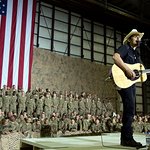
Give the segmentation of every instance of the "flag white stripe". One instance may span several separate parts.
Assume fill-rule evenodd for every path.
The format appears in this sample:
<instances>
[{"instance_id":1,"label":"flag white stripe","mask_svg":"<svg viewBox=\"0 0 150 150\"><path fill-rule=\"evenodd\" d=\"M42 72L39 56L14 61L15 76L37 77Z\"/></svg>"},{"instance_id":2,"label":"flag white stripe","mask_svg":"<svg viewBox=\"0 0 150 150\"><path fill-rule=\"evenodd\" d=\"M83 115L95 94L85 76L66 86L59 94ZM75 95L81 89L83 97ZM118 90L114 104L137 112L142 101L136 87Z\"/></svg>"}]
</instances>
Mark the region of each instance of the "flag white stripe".
<instances>
[{"instance_id":1,"label":"flag white stripe","mask_svg":"<svg viewBox=\"0 0 150 150\"><path fill-rule=\"evenodd\" d=\"M14 57L13 68L14 66L13 71L13 85L17 85L15 86L18 87L18 77L19 61L20 47L21 31L21 27L22 17L22 13L23 7L22 9L23 5L23 0L18 0L17 15L16 29L15 38L15 46Z\"/></svg>"},{"instance_id":2,"label":"flag white stripe","mask_svg":"<svg viewBox=\"0 0 150 150\"><path fill-rule=\"evenodd\" d=\"M5 36L4 45L4 50L3 59L2 74L2 80L1 85L4 86L2 85L7 85L8 71L9 59L10 45L11 33L12 17L13 1L14 0L8 0L7 3L8 3L7 6L7 12L6 16L7 15L6 19L6 23L5 34L8 36Z\"/></svg>"},{"instance_id":3,"label":"flag white stripe","mask_svg":"<svg viewBox=\"0 0 150 150\"><path fill-rule=\"evenodd\" d=\"M32 21L32 8L33 4L32 6L33 1L28 1L27 14L27 19L26 32L25 47L24 61L24 65L23 80L23 88L26 92L28 88L28 83L29 75L28 77L29 73L29 62L30 58L29 60L30 52L30 48L31 34L28 33L31 33Z\"/></svg>"}]
</instances>

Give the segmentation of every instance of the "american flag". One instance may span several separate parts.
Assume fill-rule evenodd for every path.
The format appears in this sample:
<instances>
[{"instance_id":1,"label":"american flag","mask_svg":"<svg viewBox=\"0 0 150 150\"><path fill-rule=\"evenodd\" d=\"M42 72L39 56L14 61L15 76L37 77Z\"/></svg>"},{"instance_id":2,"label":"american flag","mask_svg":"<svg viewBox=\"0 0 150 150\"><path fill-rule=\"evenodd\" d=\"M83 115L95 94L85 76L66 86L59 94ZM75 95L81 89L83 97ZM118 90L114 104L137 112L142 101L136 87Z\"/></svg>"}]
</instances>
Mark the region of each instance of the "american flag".
<instances>
[{"instance_id":1,"label":"american flag","mask_svg":"<svg viewBox=\"0 0 150 150\"><path fill-rule=\"evenodd\" d=\"M33 50L33 42L34 30L35 18L36 4L36 0L0 0L0 84L1 88L5 85L9 86L10 88L13 84L14 85L18 88L22 88L26 91L31 88L31 70L32 66Z\"/></svg>"}]
</instances>

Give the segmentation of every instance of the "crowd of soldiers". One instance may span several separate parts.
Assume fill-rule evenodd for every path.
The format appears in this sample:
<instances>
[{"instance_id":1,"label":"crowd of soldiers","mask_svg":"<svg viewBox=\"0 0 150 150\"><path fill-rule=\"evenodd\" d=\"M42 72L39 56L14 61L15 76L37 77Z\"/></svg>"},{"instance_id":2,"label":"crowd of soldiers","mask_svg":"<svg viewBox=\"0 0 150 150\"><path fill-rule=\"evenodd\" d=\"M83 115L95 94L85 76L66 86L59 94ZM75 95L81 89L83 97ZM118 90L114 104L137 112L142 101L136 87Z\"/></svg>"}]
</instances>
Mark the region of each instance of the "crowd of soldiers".
<instances>
[{"instance_id":1,"label":"crowd of soldiers","mask_svg":"<svg viewBox=\"0 0 150 150\"><path fill-rule=\"evenodd\" d=\"M121 127L121 114L116 114L111 102L102 100L94 94L82 92L80 94L69 91L61 92L51 91L48 89L42 90L44 89L38 88L25 92L21 89L17 90L15 86L10 87L4 86L0 91L0 134L8 134L14 132L19 132L26 137L34 137L34 133L39 136L49 136L53 137L65 135L80 134L87 133L87 134L91 133L98 134L104 132L109 132L120 131ZM136 118L133 125L134 131L142 132L150 129L149 120L149 116L145 116L143 120L140 116Z\"/></svg>"}]
</instances>

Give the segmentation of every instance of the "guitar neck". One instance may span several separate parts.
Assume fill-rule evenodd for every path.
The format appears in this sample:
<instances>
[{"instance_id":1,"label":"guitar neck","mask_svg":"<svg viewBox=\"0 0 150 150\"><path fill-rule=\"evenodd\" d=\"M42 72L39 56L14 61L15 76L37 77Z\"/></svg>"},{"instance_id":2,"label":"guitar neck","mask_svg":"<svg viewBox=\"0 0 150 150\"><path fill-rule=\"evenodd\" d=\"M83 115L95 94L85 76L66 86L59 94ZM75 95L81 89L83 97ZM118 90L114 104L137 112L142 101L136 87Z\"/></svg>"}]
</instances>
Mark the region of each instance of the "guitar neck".
<instances>
[{"instance_id":1,"label":"guitar neck","mask_svg":"<svg viewBox=\"0 0 150 150\"><path fill-rule=\"evenodd\" d=\"M150 73L150 69L146 69L144 70L138 72L146 73Z\"/></svg>"}]
</instances>

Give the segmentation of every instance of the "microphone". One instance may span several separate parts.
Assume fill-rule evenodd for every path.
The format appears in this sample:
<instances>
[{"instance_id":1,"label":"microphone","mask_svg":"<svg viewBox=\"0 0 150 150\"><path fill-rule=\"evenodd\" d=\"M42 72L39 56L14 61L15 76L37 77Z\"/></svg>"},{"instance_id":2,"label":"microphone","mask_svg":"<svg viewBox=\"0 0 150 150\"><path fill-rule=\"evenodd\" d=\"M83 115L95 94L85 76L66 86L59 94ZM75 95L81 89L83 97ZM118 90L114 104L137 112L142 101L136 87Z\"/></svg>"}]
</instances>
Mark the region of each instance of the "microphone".
<instances>
[{"instance_id":1,"label":"microphone","mask_svg":"<svg viewBox=\"0 0 150 150\"><path fill-rule=\"evenodd\" d=\"M142 39L137 41L138 45L142 44L147 45L147 42L150 41L150 39Z\"/></svg>"},{"instance_id":2,"label":"microphone","mask_svg":"<svg viewBox=\"0 0 150 150\"><path fill-rule=\"evenodd\" d=\"M142 39L139 41L144 42L150 41L150 39Z\"/></svg>"}]
</instances>

